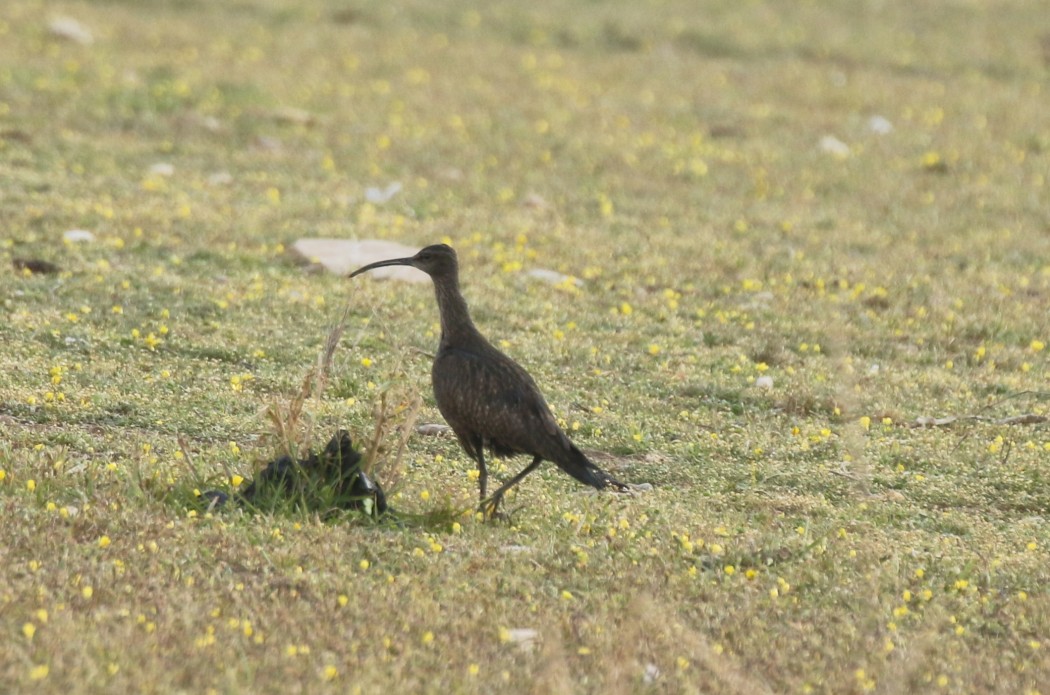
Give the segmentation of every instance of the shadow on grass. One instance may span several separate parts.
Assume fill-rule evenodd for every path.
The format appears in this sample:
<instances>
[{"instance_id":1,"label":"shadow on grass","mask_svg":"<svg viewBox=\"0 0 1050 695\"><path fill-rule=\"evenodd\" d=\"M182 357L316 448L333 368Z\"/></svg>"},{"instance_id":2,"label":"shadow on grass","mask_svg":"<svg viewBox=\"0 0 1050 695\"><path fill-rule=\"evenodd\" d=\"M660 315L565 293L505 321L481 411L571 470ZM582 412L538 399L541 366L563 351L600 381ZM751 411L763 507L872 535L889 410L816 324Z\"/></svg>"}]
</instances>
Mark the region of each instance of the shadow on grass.
<instances>
[{"instance_id":1,"label":"shadow on grass","mask_svg":"<svg viewBox=\"0 0 1050 695\"><path fill-rule=\"evenodd\" d=\"M434 508L421 513L399 511L389 507L381 514L375 514L368 497L349 498L335 494L329 489L322 488L311 492L301 492L291 495L271 491L251 502L232 502L221 505L214 504L215 498L207 493L221 491L217 486L204 491L190 480L181 480L161 495L161 501L181 514L220 515L225 518L260 517L266 519L280 518L302 523L319 520L332 525L342 524L378 529L418 529L431 532L450 533L456 520L463 518L465 510L448 505ZM226 484L228 492L222 491L234 501L236 494L223 478L213 478L212 486ZM361 503L357 508L347 508L347 502Z\"/></svg>"}]
</instances>

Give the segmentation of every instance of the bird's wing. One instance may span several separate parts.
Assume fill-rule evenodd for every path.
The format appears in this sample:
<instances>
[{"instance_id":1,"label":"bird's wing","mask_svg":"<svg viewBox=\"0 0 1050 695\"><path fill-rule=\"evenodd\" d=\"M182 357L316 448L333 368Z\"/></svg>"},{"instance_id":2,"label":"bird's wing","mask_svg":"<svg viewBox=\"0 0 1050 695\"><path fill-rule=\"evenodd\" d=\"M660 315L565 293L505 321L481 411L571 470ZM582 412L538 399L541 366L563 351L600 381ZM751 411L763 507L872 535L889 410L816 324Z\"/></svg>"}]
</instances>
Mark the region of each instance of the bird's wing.
<instances>
[{"instance_id":1,"label":"bird's wing","mask_svg":"<svg viewBox=\"0 0 1050 695\"><path fill-rule=\"evenodd\" d=\"M457 434L463 430L517 452L538 454L534 447L535 433L541 432L567 449L571 444L558 425L532 378L514 361L495 350L479 353L461 349L443 349L435 360L432 374L435 398L443 416Z\"/></svg>"},{"instance_id":2,"label":"bird's wing","mask_svg":"<svg viewBox=\"0 0 1050 695\"><path fill-rule=\"evenodd\" d=\"M484 442L499 455L526 453L554 463L564 471L581 482L600 489L611 485L620 489L624 486L592 463L569 439L559 426L532 378L515 362L492 347L478 352L457 348L441 349L435 360L432 373L435 396L439 409L461 442ZM464 443L466 450L473 456L471 446Z\"/></svg>"}]
</instances>

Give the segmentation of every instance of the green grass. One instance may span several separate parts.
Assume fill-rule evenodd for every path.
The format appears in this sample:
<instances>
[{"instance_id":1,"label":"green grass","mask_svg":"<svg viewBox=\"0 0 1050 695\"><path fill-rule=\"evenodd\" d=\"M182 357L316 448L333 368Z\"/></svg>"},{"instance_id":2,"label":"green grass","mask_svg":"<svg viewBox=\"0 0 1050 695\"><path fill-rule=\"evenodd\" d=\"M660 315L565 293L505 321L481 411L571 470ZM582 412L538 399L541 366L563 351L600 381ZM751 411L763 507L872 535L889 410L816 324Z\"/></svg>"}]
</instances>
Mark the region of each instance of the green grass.
<instances>
[{"instance_id":1,"label":"green grass","mask_svg":"<svg viewBox=\"0 0 1050 695\"><path fill-rule=\"evenodd\" d=\"M977 3L576 3L341 3L318 0L44 3L8 0L0 12L0 562L0 692L851 692L1046 693L1050 677L1050 435L1045 424L995 424L1000 417L1047 413L1050 280L1048 32L1043 4L1032 0ZM531 371L577 443L621 479L655 486L637 497L592 494L547 465L509 496L512 525L477 522L472 465L451 438L412 437L390 502L405 514L402 525L292 511L202 513L192 495L202 482L222 486L283 452L265 410L292 402L347 305L350 316L323 395L306 401L303 421L318 448L341 426L369 442L380 394L389 393L386 453L397 447L398 404L422 396L421 422L439 422L427 375L439 328L431 289L303 273L283 248L306 236L381 237L421 246L447 238L460 254L464 290L480 328ZM67 13L91 28L96 42L86 47L49 36L48 20ZM584 279L579 290L529 281L528 269L549 268ZM384 206L364 203L364 188L398 180L405 190ZM26 275L12 269L14 257L54 261L60 275ZM908 428L915 418L975 415L943 428ZM539 631L531 651L506 639L518 627ZM94 244L63 244L63 231L90 229ZM848 144L844 158L820 150L824 135ZM867 128L876 114L895 126L883 136ZM502 477L528 462L503 462Z\"/></svg>"}]
</instances>

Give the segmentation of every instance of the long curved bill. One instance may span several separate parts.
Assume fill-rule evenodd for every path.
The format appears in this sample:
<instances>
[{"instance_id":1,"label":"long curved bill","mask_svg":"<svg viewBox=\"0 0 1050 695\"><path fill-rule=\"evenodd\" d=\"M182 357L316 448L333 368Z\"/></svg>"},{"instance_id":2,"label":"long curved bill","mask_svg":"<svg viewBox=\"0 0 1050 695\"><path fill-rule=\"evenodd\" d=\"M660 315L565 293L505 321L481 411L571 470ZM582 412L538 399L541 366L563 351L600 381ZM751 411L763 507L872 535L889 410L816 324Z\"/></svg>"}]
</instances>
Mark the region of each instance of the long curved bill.
<instances>
[{"instance_id":1,"label":"long curved bill","mask_svg":"<svg viewBox=\"0 0 1050 695\"><path fill-rule=\"evenodd\" d=\"M377 268L393 266L413 266L413 257L403 258L393 259L375 262L362 267L351 273L346 277L351 278L363 273Z\"/></svg>"}]
</instances>

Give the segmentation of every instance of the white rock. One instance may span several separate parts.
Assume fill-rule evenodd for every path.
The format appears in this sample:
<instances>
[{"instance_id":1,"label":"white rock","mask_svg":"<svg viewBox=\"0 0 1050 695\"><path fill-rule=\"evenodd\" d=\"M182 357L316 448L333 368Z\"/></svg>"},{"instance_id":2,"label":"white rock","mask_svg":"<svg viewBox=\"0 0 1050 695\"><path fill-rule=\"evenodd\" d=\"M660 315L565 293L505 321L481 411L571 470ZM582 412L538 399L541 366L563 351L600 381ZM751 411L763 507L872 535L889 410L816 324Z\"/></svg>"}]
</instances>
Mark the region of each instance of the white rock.
<instances>
[{"instance_id":1,"label":"white rock","mask_svg":"<svg viewBox=\"0 0 1050 695\"><path fill-rule=\"evenodd\" d=\"M393 182L383 188L377 187L367 187L365 190L365 199L369 202L375 204L382 204L387 202L403 189L401 182Z\"/></svg>"},{"instance_id":2,"label":"white rock","mask_svg":"<svg viewBox=\"0 0 1050 695\"><path fill-rule=\"evenodd\" d=\"M869 130L879 135L887 134L893 131L894 127L890 121L881 115L874 115L869 118L867 123Z\"/></svg>"},{"instance_id":3,"label":"white rock","mask_svg":"<svg viewBox=\"0 0 1050 695\"><path fill-rule=\"evenodd\" d=\"M207 183L212 186L222 186L231 184L234 180L233 175L226 171L218 171L220 172L215 172L208 176Z\"/></svg>"},{"instance_id":4,"label":"white rock","mask_svg":"<svg viewBox=\"0 0 1050 695\"><path fill-rule=\"evenodd\" d=\"M867 372L869 376L873 376L877 375L880 371L880 365L876 363L872 363L869 367Z\"/></svg>"},{"instance_id":5,"label":"white rock","mask_svg":"<svg viewBox=\"0 0 1050 695\"><path fill-rule=\"evenodd\" d=\"M279 138L266 135L257 135L252 142L252 148L266 152L280 152L283 148L283 143Z\"/></svg>"},{"instance_id":6,"label":"white rock","mask_svg":"<svg viewBox=\"0 0 1050 695\"><path fill-rule=\"evenodd\" d=\"M820 140L819 145L821 150L837 157L848 157L851 151L849 145L840 140L836 137L831 135L825 135Z\"/></svg>"},{"instance_id":7,"label":"white rock","mask_svg":"<svg viewBox=\"0 0 1050 695\"><path fill-rule=\"evenodd\" d=\"M530 278L545 282L553 285L557 285L571 280L573 284L578 287L583 286L583 281L578 278L572 277L553 270L541 268L527 270L526 276Z\"/></svg>"},{"instance_id":8,"label":"white rock","mask_svg":"<svg viewBox=\"0 0 1050 695\"><path fill-rule=\"evenodd\" d=\"M216 133L222 129L222 122L214 116L208 115L194 114L191 118L194 124L209 132Z\"/></svg>"},{"instance_id":9,"label":"white rock","mask_svg":"<svg viewBox=\"0 0 1050 695\"><path fill-rule=\"evenodd\" d=\"M538 194L534 193L528 193L522 200L522 205L527 208L538 209L547 209L549 206L546 200Z\"/></svg>"},{"instance_id":10,"label":"white rock","mask_svg":"<svg viewBox=\"0 0 1050 695\"><path fill-rule=\"evenodd\" d=\"M752 304L759 306L770 303L775 299L775 295L770 291L760 291L762 292L757 292L752 295Z\"/></svg>"},{"instance_id":11,"label":"white rock","mask_svg":"<svg viewBox=\"0 0 1050 695\"><path fill-rule=\"evenodd\" d=\"M538 638L539 634L537 630L529 628L513 628L508 630L510 642L519 646L524 651L528 652L532 651Z\"/></svg>"},{"instance_id":12,"label":"white rock","mask_svg":"<svg viewBox=\"0 0 1050 695\"><path fill-rule=\"evenodd\" d=\"M169 177L173 175L175 171L175 169L173 165L167 162L158 162L153 164L149 167L148 172L153 175L160 176Z\"/></svg>"},{"instance_id":13,"label":"white rock","mask_svg":"<svg viewBox=\"0 0 1050 695\"><path fill-rule=\"evenodd\" d=\"M653 663L648 663L645 667L643 674L643 682L648 685L653 683L660 677L660 669Z\"/></svg>"},{"instance_id":14,"label":"white rock","mask_svg":"<svg viewBox=\"0 0 1050 695\"><path fill-rule=\"evenodd\" d=\"M309 263L319 264L332 273L344 275L360 267L377 261L412 256L417 252L419 248L382 240L358 240L314 238L297 240L289 249L289 253ZM392 266L371 271L367 274L374 278L423 283L429 282L429 277L421 271L407 266Z\"/></svg>"},{"instance_id":15,"label":"white rock","mask_svg":"<svg viewBox=\"0 0 1050 695\"><path fill-rule=\"evenodd\" d=\"M533 549L529 546L521 545L507 545L501 546L500 551L505 553L512 554L517 554L529 552Z\"/></svg>"},{"instance_id":16,"label":"white rock","mask_svg":"<svg viewBox=\"0 0 1050 695\"><path fill-rule=\"evenodd\" d=\"M653 485L650 483L639 483L635 484L628 484L629 490L636 492L648 492L653 490Z\"/></svg>"},{"instance_id":17,"label":"white rock","mask_svg":"<svg viewBox=\"0 0 1050 695\"><path fill-rule=\"evenodd\" d=\"M754 383L757 388L769 390L774 387L774 381L772 377L768 375L762 375L757 377Z\"/></svg>"},{"instance_id":18,"label":"white rock","mask_svg":"<svg viewBox=\"0 0 1050 695\"><path fill-rule=\"evenodd\" d=\"M79 229L67 230L63 235L63 240L68 243L82 243L93 242L95 239L95 235L90 231Z\"/></svg>"},{"instance_id":19,"label":"white rock","mask_svg":"<svg viewBox=\"0 0 1050 695\"><path fill-rule=\"evenodd\" d=\"M71 41L83 45L89 45L93 43L94 39L92 33L82 24L77 20L70 17L60 16L51 19L48 25L48 30L52 36L62 39Z\"/></svg>"},{"instance_id":20,"label":"white rock","mask_svg":"<svg viewBox=\"0 0 1050 695\"><path fill-rule=\"evenodd\" d=\"M426 436L434 436L446 433L451 431L451 427L441 424L433 423L419 424L415 429L416 433Z\"/></svg>"}]
</instances>

